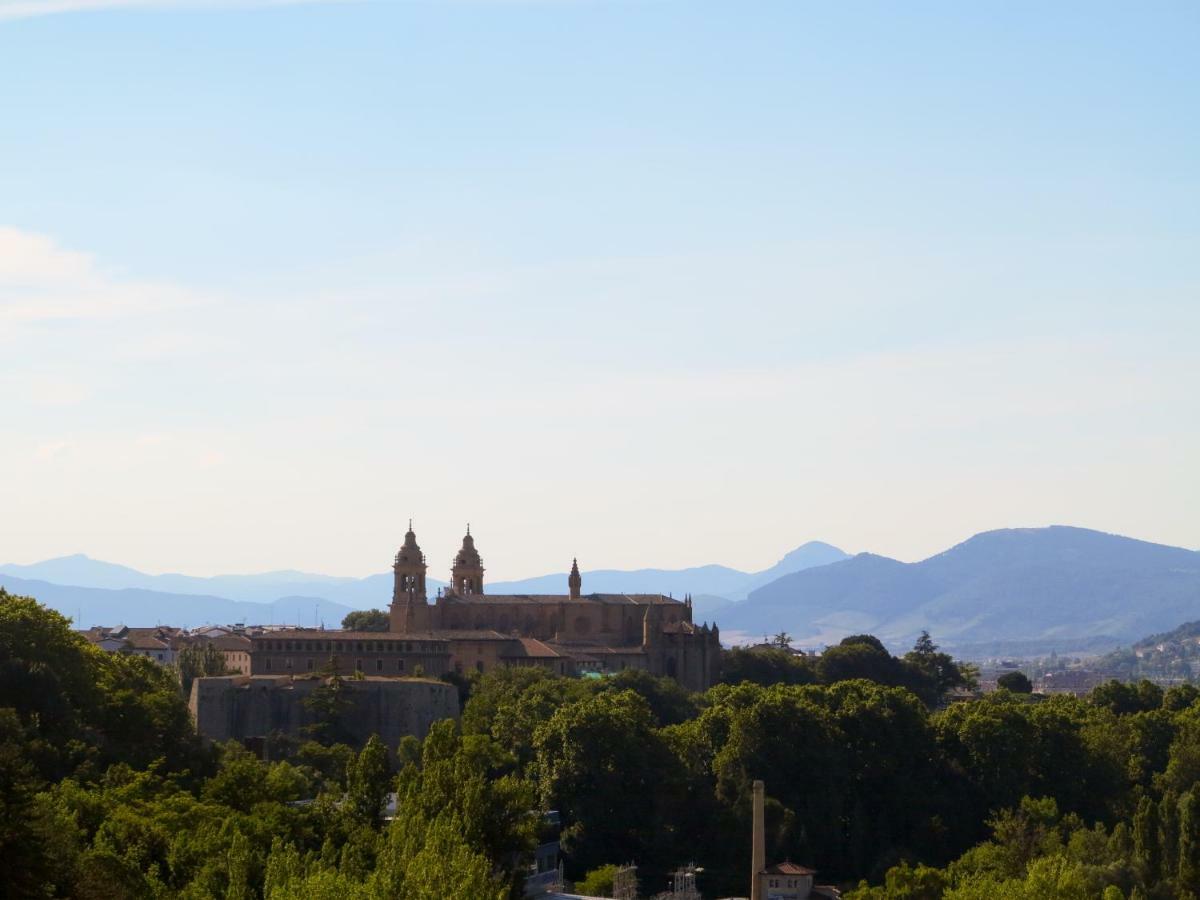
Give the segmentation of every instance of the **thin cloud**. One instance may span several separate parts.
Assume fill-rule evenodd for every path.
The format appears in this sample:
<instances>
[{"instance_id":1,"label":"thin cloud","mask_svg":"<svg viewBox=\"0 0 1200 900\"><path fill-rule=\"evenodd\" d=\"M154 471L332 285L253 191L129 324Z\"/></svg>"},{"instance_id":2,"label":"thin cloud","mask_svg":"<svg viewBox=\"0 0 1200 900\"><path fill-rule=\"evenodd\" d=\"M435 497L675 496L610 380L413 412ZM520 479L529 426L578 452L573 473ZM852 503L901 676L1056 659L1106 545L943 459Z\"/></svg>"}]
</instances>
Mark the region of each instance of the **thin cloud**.
<instances>
[{"instance_id":1,"label":"thin cloud","mask_svg":"<svg viewBox=\"0 0 1200 900\"><path fill-rule=\"evenodd\" d=\"M372 0L0 0L0 21L22 19L59 14L139 9L213 11L236 9L367 2ZM540 5L582 3L588 0L408 0L415 3L455 2L461 4L498 5L502 4L519 5L536 4Z\"/></svg>"},{"instance_id":2,"label":"thin cloud","mask_svg":"<svg viewBox=\"0 0 1200 900\"><path fill-rule=\"evenodd\" d=\"M20 325L51 320L95 319L155 312L201 302L194 293L173 285L124 279L104 270L90 255L63 248L46 236L0 225L0 338Z\"/></svg>"},{"instance_id":3,"label":"thin cloud","mask_svg":"<svg viewBox=\"0 0 1200 900\"><path fill-rule=\"evenodd\" d=\"M217 10L247 7L265 7L337 2L351 2L351 0L0 0L0 21L77 12L92 12L119 9L170 9Z\"/></svg>"}]
</instances>

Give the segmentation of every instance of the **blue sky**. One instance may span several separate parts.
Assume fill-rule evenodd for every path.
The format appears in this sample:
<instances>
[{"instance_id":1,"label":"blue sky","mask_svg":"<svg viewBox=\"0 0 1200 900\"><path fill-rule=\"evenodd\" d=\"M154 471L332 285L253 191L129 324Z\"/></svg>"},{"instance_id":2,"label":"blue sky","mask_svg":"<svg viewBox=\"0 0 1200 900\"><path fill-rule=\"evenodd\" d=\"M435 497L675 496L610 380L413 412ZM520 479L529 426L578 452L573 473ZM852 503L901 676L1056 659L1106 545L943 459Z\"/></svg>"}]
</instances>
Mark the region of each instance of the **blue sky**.
<instances>
[{"instance_id":1,"label":"blue sky","mask_svg":"<svg viewBox=\"0 0 1200 900\"><path fill-rule=\"evenodd\" d=\"M98 0L0 0L0 404L5 411L3 555L18 563L77 550L154 570L207 572L292 567L359 575L381 569L411 513L435 567L471 520L495 576L550 572L577 554L586 567L723 563L758 569L810 537L914 560L985 528L1066 522L1199 547L1200 227L1200 8L1193 4L575 2L109 3Z\"/></svg>"}]
</instances>

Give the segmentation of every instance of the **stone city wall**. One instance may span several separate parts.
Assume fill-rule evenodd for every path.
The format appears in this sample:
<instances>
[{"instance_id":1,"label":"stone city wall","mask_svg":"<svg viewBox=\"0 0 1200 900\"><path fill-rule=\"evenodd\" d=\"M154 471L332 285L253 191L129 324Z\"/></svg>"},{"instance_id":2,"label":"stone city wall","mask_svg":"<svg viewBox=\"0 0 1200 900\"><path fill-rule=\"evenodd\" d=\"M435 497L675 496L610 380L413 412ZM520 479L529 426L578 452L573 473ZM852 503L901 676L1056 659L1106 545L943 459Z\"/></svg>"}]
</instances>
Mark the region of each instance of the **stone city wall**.
<instances>
[{"instance_id":1,"label":"stone city wall","mask_svg":"<svg viewBox=\"0 0 1200 900\"><path fill-rule=\"evenodd\" d=\"M266 738L277 731L303 741L306 727L317 720L302 700L320 685L320 679L285 676L238 675L196 678L193 683L189 706L198 731L207 740L218 741ZM426 678L368 678L342 680L348 702L342 720L347 731L360 745L375 733L394 751L405 735L424 738L433 722L445 718L459 718L458 691L453 685Z\"/></svg>"}]
</instances>

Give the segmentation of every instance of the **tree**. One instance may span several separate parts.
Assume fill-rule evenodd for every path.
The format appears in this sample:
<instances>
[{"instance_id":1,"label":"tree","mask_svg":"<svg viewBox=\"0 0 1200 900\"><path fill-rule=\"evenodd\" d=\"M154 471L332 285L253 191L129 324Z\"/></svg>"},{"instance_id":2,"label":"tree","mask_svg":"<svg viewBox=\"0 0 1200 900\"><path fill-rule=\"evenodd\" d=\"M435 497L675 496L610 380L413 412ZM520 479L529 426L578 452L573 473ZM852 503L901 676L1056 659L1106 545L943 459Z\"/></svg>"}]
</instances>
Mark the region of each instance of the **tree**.
<instances>
[{"instance_id":1,"label":"tree","mask_svg":"<svg viewBox=\"0 0 1200 900\"><path fill-rule=\"evenodd\" d=\"M855 679L865 679L891 686L906 686L912 683L911 673L895 658L891 655L877 638L869 635L856 635L844 639L840 644L826 649L819 659L818 666L821 681L826 684Z\"/></svg>"},{"instance_id":2,"label":"tree","mask_svg":"<svg viewBox=\"0 0 1200 900\"><path fill-rule=\"evenodd\" d=\"M376 609L369 610L358 610L347 613L342 622L342 628L349 631L387 632L390 627L390 619L387 612Z\"/></svg>"},{"instance_id":3,"label":"tree","mask_svg":"<svg viewBox=\"0 0 1200 900\"><path fill-rule=\"evenodd\" d=\"M26 755L41 777L55 781L84 764L102 769L111 763L124 762L143 768L160 757L171 770L201 769L206 763L176 679L167 670L144 657L107 652L89 644L83 636L71 630L69 620L28 597L13 596L0 587L0 706L13 709L22 723L30 728Z\"/></svg>"},{"instance_id":4,"label":"tree","mask_svg":"<svg viewBox=\"0 0 1200 900\"><path fill-rule=\"evenodd\" d=\"M904 663L917 674L918 694L931 706L936 706L952 691L959 688L971 689L977 686L976 669L969 664L957 662L949 655L940 651L927 631L922 631L912 650L903 657Z\"/></svg>"},{"instance_id":5,"label":"tree","mask_svg":"<svg viewBox=\"0 0 1200 900\"><path fill-rule=\"evenodd\" d=\"M345 715L352 703L334 657L331 657L318 673L322 682L302 701L304 706L312 712L314 721L302 729L319 743L328 746L338 743L347 743L351 740L344 722Z\"/></svg>"},{"instance_id":6,"label":"tree","mask_svg":"<svg viewBox=\"0 0 1200 900\"><path fill-rule=\"evenodd\" d=\"M610 863L601 866L590 871L579 881L575 885L574 889L577 893L589 896L607 897L612 893L618 866Z\"/></svg>"},{"instance_id":7,"label":"tree","mask_svg":"<svg viewBox=\"0 0 1200 900\"><path fill-rule=\"evenodd\" d=\"M773 636L770 642L772 646L782 649L789 649L793 640L792 636L785 631L781 631Z\"/></svg>"},{"instance_id":8,"label":"tree","mask_svg":"<svg viewBox=\"0 0 1200 900\"><path fill-rule=\"evenodd\" d=\"M175 668L184 696L189 697L194 678L217 676L229 674L223 653L210 641L185 647L178 655Z\"/></svg>"},{"instance_id":9,"label":"tree","mask_svg":"<svg viewBox=\"0 0 1200 900\"><path fill-rule=\"evenodd\" d=\"M42 786L33 767L24 757L22 749L28 738L14 711L10 709L0 709L0 859L5 859L3 877L5 885L0 894L13 898L60 896L52 888L64 874L61 859L56 859L56 849L61 845L56 834L65 826L55 820L45 801L38 793Z\"/></svg>"},{"instance_id":10,"label":"tree","mask_svg":"<svg viewBox=\"0 0 1200 900\"><path fill-rule=\"evenodd\" d=\"M722 683L733 685L749 682L765 686L778 683L789 684L813 684L818 680L814 661L811 657L801 656L773 647L736 647L722 651L721 676Z\"/></svg>"},{"instance_id":11,"label":"tree","mask_svg":"<svg viewBox=\"0 0 1200 900\"><path fill-rule=\"evenodd\" d=\"M1015 694L1030 694L1033 690L1033 686L1030 680L1023 672L1017 671L1012 671L999 676L997 683L998 688L1003 689Z\"/></svg>"},{"instance_id":12,"label":"tree","mask_svg":"<svg viewBox=\"0 0 1200 900\"><path fill-rule=\"evenodd\" d=\"M655 676L643 670L627 669L611 677L590 683L598 692L632 690L646 700L659 726L683 723L696 715L698 695L694 695L672 678Z\"/></svg>"},{"instance_id":13,"label":"tree","mask_svg":"<svg viewBox=\"0 0 1200 900\"><path fill-rule=\"evenodd\" d=\"M647 701L629 690L604 693L560 707L551 718L536 729L534 740L540 792L544 808L561 810L567 823L562 835L564 848L578 870L589 870L613 860L635 859L659 859L663 843L672 840L669 791L677 771L668 747L657 730Z\"/></svg>"},{"instance_id":14,"label":"tree","mask_svg":"<svg viewBox=\"0 0 1200 900\"><path fill-rule=\"evenodd\" d=\"M378 736L373 734L363 748L348 766L346 779L347 785L346 798L348 810L356 820L372 827L378 826L391 790L393 777L386 746Z\"/></svg>"}]
</instances>

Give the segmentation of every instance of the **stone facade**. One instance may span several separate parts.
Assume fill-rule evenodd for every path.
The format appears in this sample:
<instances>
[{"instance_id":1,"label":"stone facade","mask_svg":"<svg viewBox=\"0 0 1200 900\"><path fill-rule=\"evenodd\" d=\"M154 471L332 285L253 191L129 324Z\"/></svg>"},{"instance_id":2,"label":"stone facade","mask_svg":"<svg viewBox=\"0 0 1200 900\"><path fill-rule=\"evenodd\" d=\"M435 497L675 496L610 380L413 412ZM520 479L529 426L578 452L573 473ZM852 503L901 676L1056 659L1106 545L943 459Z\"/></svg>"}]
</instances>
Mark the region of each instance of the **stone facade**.
<instances>
[{"instance_id":1,"label":"stone facade","mask_svg":"<svg viewBox=\"0 0 1200 900\"><path fill-rule=\"evenodd\" d=\"M373 632L329 631L314 629L295 628L278 630L251 637L250 674L257 675L305 674L319 671L332 661L342 675L360 672L365 675L401 677L421 674L436 678L450 670L450 646L447 640L431 634L415 635Z\"/></svg>"},{"instance_id":2,"label":"stone facade","mask_svg":"<svg viewBox=\"0 0 1200 900\"><path fill-rule=\"evenodd\" d=\"M193 683L189 704L198 732L211 741L266 739L276 732L303 739L305 727L314 723L315 716L302 701L322 683L317 677L241 676L198 677ZM357 744L362 745L375 733L393 750L406 734L423 738L435 720L459 717L458 690L450 684L429 679L364 677L343 679L342 684L350 704L342 721Z\"/></svg>"},{"instance_id":3,"label":"stone facade","mask_svg":"<svg viewBox=\"0 0 1200 900\"><path fill-rule=\"evenodd\" d=\"M393 635L436 636L448 640L453 669L486 671L497 665L543 665L561 673L612 672L633 668L671 677L692 690L704 690L716 681L721 656L718 626L694 625L690 598L681 601L659 594L584 594L576 561L567 580L568 593L561 595L495 595L485 593L483 562L468 531L452 565L450 585L430 603L425 590L427 564L411 526L394 561L394 590L390 611L390 628ZM492 633L492 647L483 647L485 633ZM520 647L504 644L505 640L520 642Z\"/></svg>"}]
</instances>

